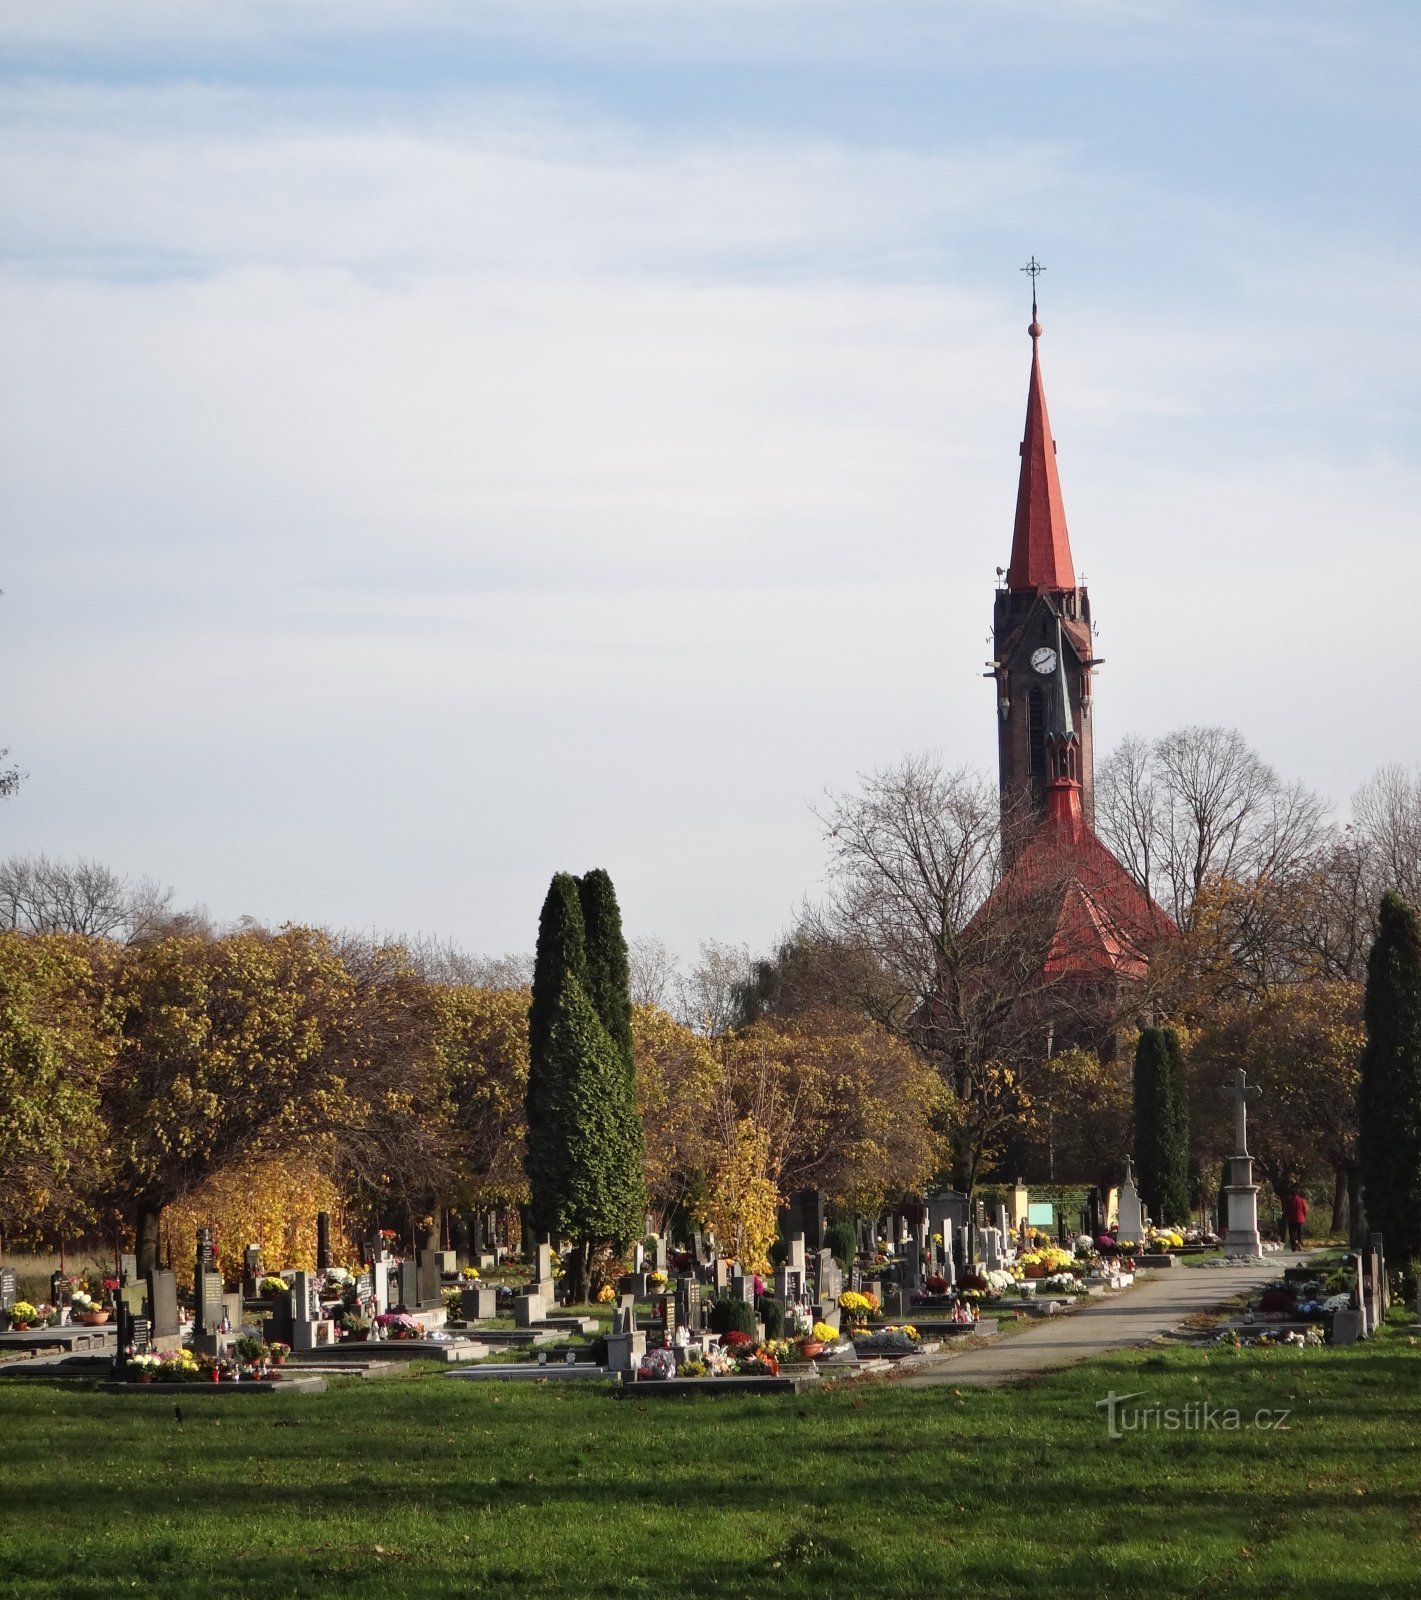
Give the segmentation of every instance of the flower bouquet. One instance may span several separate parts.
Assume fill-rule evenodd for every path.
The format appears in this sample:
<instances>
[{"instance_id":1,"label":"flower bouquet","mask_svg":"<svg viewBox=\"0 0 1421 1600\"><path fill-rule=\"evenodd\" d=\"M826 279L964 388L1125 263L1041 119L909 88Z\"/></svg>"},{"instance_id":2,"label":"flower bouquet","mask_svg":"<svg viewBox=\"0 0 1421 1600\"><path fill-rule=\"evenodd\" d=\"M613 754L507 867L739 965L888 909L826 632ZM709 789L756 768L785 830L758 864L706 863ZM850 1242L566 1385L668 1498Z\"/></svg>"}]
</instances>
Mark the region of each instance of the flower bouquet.
<instances>
[{"instance_id":1,"label":"flower bouquet","mask_svg":"<svg viewBox=\"0 0 1421 1600\"><path fill-rule=\"evenodd\" d=\"M41 1320L40 1309L33 1303L23 1300L17 1300L8 1309L10 1331L26 1331L33 1326L39 1325Z\"/></svg>"},{"instance_id":2,"label":"flower bouquet","mask_svg":"<svg viewBox=\"0 0 1421 1600\"><path fill-rule=\"evenodd\" d=\"M389 1312L378 1315L375 1319L375 1323L385 1338L395 1340L418 1340L424 1338L425 1332L423 1325L408 1313Z\"/></svg>"},{"instance_id":3,"label":"flower bouquet","mask_svg":"<svg viewBox=\"0 0 1421 1600\"><path fill-rule=\"evenodd\" d=\"M637 1374L639 1380L667 1380L676 1376L676 1365L674 1351L664 1347L658 1347L645 1352L639 1364Z\"/></svg>"}]
</instances>

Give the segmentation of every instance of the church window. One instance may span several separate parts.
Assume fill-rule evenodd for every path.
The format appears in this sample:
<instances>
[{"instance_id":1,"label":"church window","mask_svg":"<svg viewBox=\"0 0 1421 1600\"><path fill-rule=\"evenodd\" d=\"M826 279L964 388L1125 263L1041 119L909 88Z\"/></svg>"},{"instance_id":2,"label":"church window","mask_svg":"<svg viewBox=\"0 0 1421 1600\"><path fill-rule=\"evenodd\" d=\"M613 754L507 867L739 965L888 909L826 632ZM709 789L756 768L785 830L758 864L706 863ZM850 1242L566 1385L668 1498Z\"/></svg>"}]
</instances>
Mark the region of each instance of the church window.
<instances>
[{"instance_id":1,"label":"church window","mask_svg":"<svg viewBox=\"0 0 1421 1600\"><path fill-rule=\"evenodd\" d=\"M1043 691L1039 688L1032 688L1029 692L1029 742L1030 774L1033 779L1045 778L1046 773L1045 726L1045 705Z\"/></svg>"}]
</instances>

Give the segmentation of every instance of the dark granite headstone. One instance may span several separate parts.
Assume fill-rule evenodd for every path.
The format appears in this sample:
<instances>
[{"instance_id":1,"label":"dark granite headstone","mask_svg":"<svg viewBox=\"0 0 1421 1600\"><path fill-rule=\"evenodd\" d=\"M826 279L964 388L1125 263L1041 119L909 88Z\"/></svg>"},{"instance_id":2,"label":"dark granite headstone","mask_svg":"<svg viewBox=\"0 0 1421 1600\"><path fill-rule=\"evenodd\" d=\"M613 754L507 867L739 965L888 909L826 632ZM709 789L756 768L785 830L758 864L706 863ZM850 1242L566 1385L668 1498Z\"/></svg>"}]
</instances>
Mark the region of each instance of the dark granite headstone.
<instances>
[{"instance_id":1,"label":"dark granite headstone","mask_svg":"<svg viewBox=\"0 0 1421 1600\"><path fill-rule=\"evenodd\" d=\"M678 1324L684 1326L693 1334L700 1332L702 1327L702 1285L693 1275L678 1277L676 1285L676 1307Z\"/></svg>"},{"instance_id":2,"label":"dark granite headstone","mask_svg":"<svg viewBox=\"0 0 1421 1600\"><path fill-rule=\"evenodd\" d=\"M18 1300L17 1279L15 1271L7 1267L0 1270L0 1310L6 1310Z\"/></svg>"},{"instance_id":3,"label":"dark granite headstone","mask_svg":"<svg viewBox=\"0 0 1421 1600\"><path fill-rule=\"evenodd\" d=\"M197 1257L197 1268L199 1272L215 1270L217 1265L211 1227L204 1227L196 1229Z\"/></svg>"},{"instance_id":4,"label":"dark granite headstone","mask_svg":"<svg viewBox=\"0 0 1421 1600\"><path fill-rule=\"evenodd\" d=\"M355 1281L355 1293L357 1301L362 1310L370 1305L374 1298L374 1273L370 1269L357 1274Z\"/></svg>"},{"instance_id":5,"label":"dark granite headstone","mask_svg":"<svg viewBox=\"0 0 1421 1600\"><path fill-rule=\"evenodd\" d=\"M399 1306L404 1312L414 1312L419 1306L419 1277L417 1263L413 1260L406 1260L400 1264L398 1275L398 1284Z\"/></svg>"},{"instance_id":6,"label":"dark granite headstone","mask_svg":"<svg viewBox=\"0 0 1421 1600\"><path fill-rule=\"evenodd\" d=\"M673 1337L677 1324L675 1297L671 1295L662 1295L657 1298L654 1309L663 1322L662 1346L670 1349L673 1344Z\"/></svg>"},{"instance_id":7,"label":"dark granite headstone","mask_svg":"<svg viewBox=\"0 0 1421 1600\"><path fill-rule=\"evenodd\" d=\"M416 1275L418 1300L417 1309L427 1309L441 1304L441 1279L438 1253L431 1250L418 1250L416 1260Z\"/></svg>"},{"instance_id":8,"label":"dark granite headstone","mask_svg":"<svg viewBox=\"0 0 1421 1600\"><path fill-rule=\"evenodd\" d=\"M316 1223L317 1227L316 1270L322 1272L327 1271L332 1266L330 1244L330 1220L329 1213L322 1211L317 1213Z\"/></svg>"},{"instance_id":9,"label":"dark granite headstone","mask_svg":"<svg viewBox=\"0 0 1421 1600\"><path fill-rule=\"evenodd\" d=\"M177 1336L180 1331L176 1274L169 1269L154 1268L148 1275L147 1301L153 1338L169 1338Z\"/></svg>"}]
</instances>

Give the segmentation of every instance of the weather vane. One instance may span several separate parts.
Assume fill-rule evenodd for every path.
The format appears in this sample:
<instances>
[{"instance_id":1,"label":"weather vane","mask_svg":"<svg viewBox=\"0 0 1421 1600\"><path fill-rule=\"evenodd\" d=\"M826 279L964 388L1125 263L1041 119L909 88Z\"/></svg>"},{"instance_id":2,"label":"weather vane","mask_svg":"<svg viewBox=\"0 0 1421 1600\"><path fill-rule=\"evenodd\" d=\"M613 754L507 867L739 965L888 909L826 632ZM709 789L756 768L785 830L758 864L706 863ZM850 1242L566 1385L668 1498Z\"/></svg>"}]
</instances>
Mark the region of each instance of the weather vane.
<instances>
[{"instance_id":1,"label":"weather vane","mask_svg":"<svg viewBox=\"0 0 1421 1600\"><path fill-rule=\"evenodd\" d=\"M1047 269L1037 261L1033 254L1027 265L1019 269L1030 276L1032 288L1032 312L1033 322L1037 321L1037 310L1036 281L1040 274Z\"/></svg>"}]
</instances>

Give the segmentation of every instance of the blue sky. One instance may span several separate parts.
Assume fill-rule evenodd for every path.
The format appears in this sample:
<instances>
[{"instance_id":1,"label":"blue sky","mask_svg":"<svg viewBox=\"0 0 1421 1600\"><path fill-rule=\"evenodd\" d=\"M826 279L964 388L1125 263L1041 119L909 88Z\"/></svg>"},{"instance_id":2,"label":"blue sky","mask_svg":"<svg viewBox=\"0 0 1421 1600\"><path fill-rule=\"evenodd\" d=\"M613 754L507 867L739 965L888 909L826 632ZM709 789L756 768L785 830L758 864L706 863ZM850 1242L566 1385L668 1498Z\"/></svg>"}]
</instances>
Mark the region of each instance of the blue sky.
<instances>
[{"instance_id":1,"label":"blue sky","mask_svg":"<svg viewBox=\"0 0 1421 1600\"><path fill-rule=\"evenodd\" d=\"M31 776L0 814L0 852L45 849L154 875L215 913L436 933L487 951L528 948L549 873L605 864L619 883L630 932L654 932L688 955L702 937L767 944L823 872L811 799L915 748L991 768L992 698L981 677L994 567L1007 558L1027 366L1025 258L1042 258L1043 359L1075 554L1101 625L1098 744L1195 721L1235 724L1287 775L1305 777L1339 803L1382 761L1418 759L1393 710L1411 702L1411 627L1377 603L1421 579L1416 534L1417 21L1413 7L1227 4L598 0L456 4L47 3L0 16L0 353L3 741Z\"/></svg>"}]
</instances>

